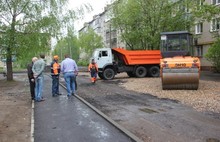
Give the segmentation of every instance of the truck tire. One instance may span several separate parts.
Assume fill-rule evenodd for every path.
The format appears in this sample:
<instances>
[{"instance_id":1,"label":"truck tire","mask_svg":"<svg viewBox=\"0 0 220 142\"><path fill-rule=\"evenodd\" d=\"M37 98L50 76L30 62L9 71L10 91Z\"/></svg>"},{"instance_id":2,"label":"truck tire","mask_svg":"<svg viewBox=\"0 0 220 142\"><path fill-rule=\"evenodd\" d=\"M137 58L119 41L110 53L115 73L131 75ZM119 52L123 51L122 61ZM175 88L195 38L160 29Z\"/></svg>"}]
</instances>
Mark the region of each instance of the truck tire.
<instances>
[{"instance_id":1,"label":"truck tire","mask_svg":"<svg viewBox=\"0 0 220 142\"><path fill-rule=\"evenodd\" d=\"M160 75L160 70L158 66L153 66L151 67L150 67L149 71L149 75L152 77L159 77Z\"/></svg>"},{"instance_id":2,"label":"truck tire","mask_svg":"<svg viewBox=\"0 0 220 142\"><path fill-rule=\"evenodd\" d=\"M127 72L127 75L130 77L135 77L135 74L132 72Z\"/></svg>"},{"instance_id":3,"label":"truck tire","mask_svg":"<svg viewBox=\"0 0 220 142\"><path fill-rule=\"evenodd\" d=\"M105 79L103 77L103 73L98 73L98 75L100 79Z\"/></svg>"},{"instance_id":4,"label":"truck tire","mask_svg":"<svg viewBox=\"0 0 220 142\"><path fill-rule=\"evenodd\" d=\"M147 69L146 68L142 66L138 66L135 71L135 73L136 77L141 78L145 77L147 74Z\"/></svg>"},{"instance_id":5,"label":"truck tire","mask_svg":"<svg viewBox=\"0 0 220 142\"><path fill-rule=\"evenodd\" d=\"M110 68L108 68L104 70L103 74L103 78L106 80L110 80L114 78L115 74L114 70Z\"/></svg>"}]
</instances>

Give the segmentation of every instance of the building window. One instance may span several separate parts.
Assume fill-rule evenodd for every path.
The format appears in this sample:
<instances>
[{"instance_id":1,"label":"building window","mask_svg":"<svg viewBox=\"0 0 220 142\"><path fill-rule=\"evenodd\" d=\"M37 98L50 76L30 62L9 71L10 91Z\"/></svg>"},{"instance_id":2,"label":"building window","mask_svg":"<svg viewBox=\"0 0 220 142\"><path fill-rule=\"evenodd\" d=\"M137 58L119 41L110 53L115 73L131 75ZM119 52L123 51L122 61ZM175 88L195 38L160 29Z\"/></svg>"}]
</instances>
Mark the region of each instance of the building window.
<instances>
[{"instance_id":1,"label":"building window","mask_svg":"<svg viewBox=\"0 0 220 142\"><path fill-rule=\"evenodd\" d=\"M201 45L199 46L197 46L196 50L197 48L197 55L198 57L202 57L203 55L203 46Z\"/></svg>"},{"instance_id":2,"label":"building window","mask_svg":"<svg viewBox=\"0 0 220 142\"><path fill-rule=\"evenodd\" d=\"M214 18L216 19L212 19L211 24L211 26L210 29L211 27L210 31L216 31L220 29L220 18Z\"/></svg>"},{"instance_id":3,"label":"building window","mask_svg":"<svg viewBox=\"0 0 220 142\"><path fill-rule=\"evenodd\" d=\"M195 26L195 34L201 34L203 31L203 23L197 23Z\"/></svg>"},{"instance_id":4,"label":"building window","mask_svg":"<svg viewBox=\"0 0 220 142\"><path fill-rule=\"evenodd\" d=\"M99 23L99 19L96 19L95 22L96 25L100 24Z\"/></svg>"},{"instance_id":5,"label":"building window","mask_svg":"<svg viewBox=\"0 0 220 142\"><path fill-rule=\"evenodd\" d=\"M197 10L202 9L200 8L204 5L204 1L206 0L201 0L197 1Z\"/></svg>"},{"instance_id":6,"label":"building window","mask_svg":"<svg viewBox=\"0 0 220 142\"><path fill-rule=\"evenodd\" d=\"M189 13L190 11L187 4L181 4L183 5L179 5L179 11Z\"/></svg>"},{"instance_id":7,"label":"building window","mask_svg":"<svg viewBox=\"0 0 220 142\"><path fill-rule=\"evenodd\" d=\"M220 0L212 0L212 4L215 5L219 5L220 4Z\"/></svg>"}]
</instances>

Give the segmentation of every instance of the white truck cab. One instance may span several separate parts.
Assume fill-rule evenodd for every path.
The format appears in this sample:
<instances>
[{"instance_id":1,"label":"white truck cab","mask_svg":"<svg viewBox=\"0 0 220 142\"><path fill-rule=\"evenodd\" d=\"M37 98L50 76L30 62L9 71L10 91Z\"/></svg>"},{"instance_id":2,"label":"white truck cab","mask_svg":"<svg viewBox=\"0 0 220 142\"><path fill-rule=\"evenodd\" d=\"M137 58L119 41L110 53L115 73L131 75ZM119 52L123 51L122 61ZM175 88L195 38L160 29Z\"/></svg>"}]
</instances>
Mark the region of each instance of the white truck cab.
<instances>
[{"instance_id":1,"label":"white truck cab","mask_svg":"<svg viewBox=\"0 0 220 142\"><path fill-rule=\"evenodd\" d=\"M115 71L113 63L113 58L112 49L110 48L98 48L100 49L96 49L93 54L92 58L94 59L98 66L99 72L98 71L98 76L102 79L107 79L105 80L113 79L116 73L116 69Z\"/></svg>"},{"instance_id":2,"label":"white truck cab","mask_svg":"<svg viewBox=\"0 0 220 142\"><path fill-rule=\"evenodd\" d=\"M100 49L96 49L93 54L93 58L97 64L98 66L98 68L104 68L106 65L113 64L112 50L109 48L98 48Z\"/></svg>"}]
</instances>

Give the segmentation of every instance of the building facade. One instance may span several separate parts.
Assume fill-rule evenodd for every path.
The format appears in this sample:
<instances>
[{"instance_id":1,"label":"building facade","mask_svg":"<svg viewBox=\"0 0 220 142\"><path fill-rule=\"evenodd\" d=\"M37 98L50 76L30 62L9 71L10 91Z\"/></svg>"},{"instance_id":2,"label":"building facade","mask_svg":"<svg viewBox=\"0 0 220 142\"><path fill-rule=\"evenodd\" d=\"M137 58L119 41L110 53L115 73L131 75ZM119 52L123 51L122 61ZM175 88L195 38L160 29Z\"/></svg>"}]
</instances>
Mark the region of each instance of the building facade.
<instances>
[{"instance_id":1,"label":"building facade","mask_svg":"<svg viewBox=\"0 0 220 142\"><path fill-rule=\"evenodd\" d=\"M93 20L89 22L85 23L83 28L79 30L79 33L84 32L85 32L90 28L92 28L95 32L96 33L101 36L103 40L104 46L108 48L119 47L124 47L125 49L125 45L121 40L120 35L120 31L114 28L113 27L111 24L111 5L107 5L104 9L105 10L101 13L97 15L93 16Z\"/></svg>"},{"instance_id":2,"label":"building facade","mask_svg":"<svg viewBox=\"0 0 220 142\"><path fill-rule=\"evenodd\" d=\"M198 45L195 50L196 55L200 57L202 70L211 70L212 65L205 57L205 55L210 47L215 41L216 39L216 35L220 34L220 15L215 15L217 16L212 17L211 21L202 21L198 20L195 24L194 37L198 39L197 40ZM200 0L200 5L207 4L218 6L220 7L220 0Z\"/></svg>"}]
</instances>

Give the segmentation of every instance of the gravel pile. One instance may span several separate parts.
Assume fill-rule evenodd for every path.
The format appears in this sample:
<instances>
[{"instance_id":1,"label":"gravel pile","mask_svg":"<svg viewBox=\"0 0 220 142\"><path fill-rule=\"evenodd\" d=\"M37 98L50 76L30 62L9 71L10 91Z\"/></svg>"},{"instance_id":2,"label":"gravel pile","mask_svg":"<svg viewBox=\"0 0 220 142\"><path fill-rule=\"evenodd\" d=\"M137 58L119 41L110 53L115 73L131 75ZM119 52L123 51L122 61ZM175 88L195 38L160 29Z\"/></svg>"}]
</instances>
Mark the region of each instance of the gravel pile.
<instances>
[{"instance_id":1,"label":"gravel pile","mask_svg":"<svg viewBox=\"0 0 220 142\"><path fill-rule=\"evenodd\" d=\"M220 82L212 81L208 81L200 80L199 89L197 90L162 90L160 78L124 78L128 75L124 74L121 74L118 79L123 80L121 84L120 85L128 90L130 90L142 93L146 93L150 94L159 98L166 98L180 101L182 103L191 106L197 110L200 111L210 111L218 113L220 113Z\"/></svg>"}]
</instances>

